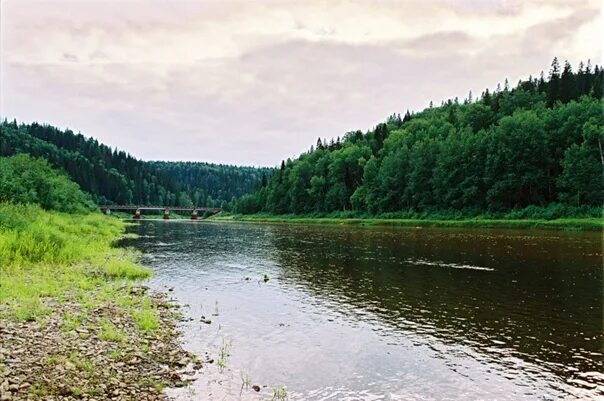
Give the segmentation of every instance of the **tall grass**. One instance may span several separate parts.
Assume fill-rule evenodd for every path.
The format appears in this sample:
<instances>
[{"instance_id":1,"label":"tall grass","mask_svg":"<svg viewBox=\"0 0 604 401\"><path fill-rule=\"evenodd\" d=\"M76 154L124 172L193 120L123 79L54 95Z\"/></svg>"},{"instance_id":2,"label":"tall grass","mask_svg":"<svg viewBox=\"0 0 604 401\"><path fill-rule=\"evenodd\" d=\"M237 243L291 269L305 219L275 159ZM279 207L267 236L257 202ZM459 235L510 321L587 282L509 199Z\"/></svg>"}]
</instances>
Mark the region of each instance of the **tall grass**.
<instances>
[{"instance_id":1,"label":"tall grass","mask_svg":"<svg viewBox=\"0 0 604 401\"><path fill-rule=\"evenodd\" d=\"M112 248L113 242L122 234L124 223L99 214L72 214L45 211L35 205L16 205L5 203L0 205L0 314L7 314L19 320L34 320L50 312L42 301L46 298L53 297L59 302L66 297L84 294L89 297L91 290L102 289L98 293L106 296L116 291L110 288L117 287L117 281L138 279L149 276L149 271L135 264L136 254L129 250Z\"/></svg>"},{"instance_id":2,"label":"tall grass","mask_svg":"<svg viewBox=\"0 0 604 401\"><path fill-rule=\"evenodd\" d=\"M224 212L217 216L212 216L211 220L226 220L318 224L382 225L387 226L427 226L450 227L549 228L579 230L602 230L604 226L604 208L585 205L581 206L573 206L557 203L552 203L545 206L532 206L505 211L487 211L478 209L446 210L439 209L418 211L413 209L377 214L372 214L361 211L341 211L326 213L318 212L300 215L277 215L264 213L250 214L229 214Z\"/></svg>"},{"instance_id":3,"label":"tall grass","mask_svg":"<svg viewBox=\"0 0 604 401\"><path fill-rule=\"evenodd\" d=\"M339 215L335 218L333 214L327 215L280 215L260 214L244 215L226 213L218 217L210 218L216 221L240 221L278 223L319 224L363 225L386 226L411 226L444 227L508 228L541 228L571 230L604 230L604 217L600 217L554 218L526 218L519 214L503 215L499 217L489 216L463 217L442 216L438 215L434 217L427 216L412 218L399 217L391 214L375 217L358 217Z\"/></svg>"},{"instance_id":4,"label":"tall grass","mask_svg":"<svg viewBox=\"0 0 604 401\"><path fill-rule=\"evenodd\" d=\"M70 214L44 211L35 205L22 205L0 204L0 262L4 266L23 266L39 263L55 265L86 261L94 262L110 248L111 244L121 233L123 226L117 221L113 219L108 219L99 214Z\"/></svg>"}]
</instances>

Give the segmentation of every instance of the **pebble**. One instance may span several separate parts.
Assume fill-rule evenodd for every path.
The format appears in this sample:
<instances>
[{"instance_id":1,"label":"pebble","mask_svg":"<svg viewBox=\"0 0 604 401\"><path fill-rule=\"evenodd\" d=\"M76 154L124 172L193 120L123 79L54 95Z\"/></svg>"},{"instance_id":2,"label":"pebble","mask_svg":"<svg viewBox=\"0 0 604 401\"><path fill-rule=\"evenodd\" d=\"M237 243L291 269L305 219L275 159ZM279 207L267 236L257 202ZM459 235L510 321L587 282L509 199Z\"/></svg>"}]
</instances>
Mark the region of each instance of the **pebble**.
<instances>
[{"instance_id":1,"label":"pebble","mask_svg":"<svg viewBox=\"0 0 604 401\"><path fill-rule=\"evenodd\" d=\"M132 317L114 303L108 302L89 309L80 325L71 331L62 330L63 316L67 314L78 316L81 312L81 306L73 300L59 303L51 299L45 301L47 307L53 309L52 313L45 317L43 326L36 321L20 323L6 319L0 327L0 401L39 400L74 400L78 398L87 400L156 401L168 399L165 394L158 392L154 382L170 387L182 387L191 382L194 369L201 369L201 363L181 347L176 326L178 316L174 315L172 307L167 307L166 298L160 294L151 294L146 287L132 287L127 296L135 298L149 297L157 309L160 317L160 328L155 334L145 334L138 330ZM108 322L127 338L125 342L114 342L101 339L101 321ZM177 367L193 366L180 374L176 372Z\"/></svg>"}]
</instances>

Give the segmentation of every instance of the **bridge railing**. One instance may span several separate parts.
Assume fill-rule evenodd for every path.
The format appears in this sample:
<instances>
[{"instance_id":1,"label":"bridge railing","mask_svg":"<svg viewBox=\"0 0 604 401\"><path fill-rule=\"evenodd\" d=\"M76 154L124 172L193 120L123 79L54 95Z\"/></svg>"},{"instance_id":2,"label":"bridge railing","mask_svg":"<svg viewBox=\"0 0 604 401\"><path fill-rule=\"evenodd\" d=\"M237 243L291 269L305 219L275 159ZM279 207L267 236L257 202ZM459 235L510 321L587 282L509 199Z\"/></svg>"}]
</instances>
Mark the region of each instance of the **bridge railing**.
<instances>
[{"instance_id":1,"label":"bridge railing","mask_svg":"<svg viewBox=\"0 0 604 401\"><path fill-rule=\"evenodd\" d=\"M163 211L163 219L169 219L170 211L181 212L191 212L191 219L196 220L199 212L204 212L217 213L221 211L221 208L197 207L164 206L127 205L100 205L99 208L106 214L111 214L111 211L134 211L133 219L140 219L141 211L147 210L148 211Z\"/></svg>"}]
</instances>

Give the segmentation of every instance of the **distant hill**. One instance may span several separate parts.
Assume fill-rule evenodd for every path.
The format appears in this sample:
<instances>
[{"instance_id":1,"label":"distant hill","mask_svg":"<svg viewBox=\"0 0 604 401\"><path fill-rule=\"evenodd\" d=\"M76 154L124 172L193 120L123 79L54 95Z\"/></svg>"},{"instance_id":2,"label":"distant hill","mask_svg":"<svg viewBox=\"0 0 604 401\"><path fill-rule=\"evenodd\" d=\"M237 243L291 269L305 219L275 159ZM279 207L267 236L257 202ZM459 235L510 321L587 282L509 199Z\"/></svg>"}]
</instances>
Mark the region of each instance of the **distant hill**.
<instances>
[{"instance_id":1,"label":"distant hill","mask_svg":"<svg viewBox=\"0 0 604 401\"><path fill-rule=\"evenodd\" d=\"M96 204L125 204L220 207L222 203L255 190L270 176L272 169L202 163L184 162L150 162L139 160L122 151L110 148L94 139L67 130L63 131L51 126L36 123L28 124L19 124L5 121L0 126L0 156L4 157L22 153L46 159L51 165L64 171L85 191L91 194Z\"/></svg>"},{"instance_id":2,"label":"distant hill","mask_svg":"<svg viewBox=\"0 0 604 401\"><path fill-rule=\"evenodd\" d=\"M575 72L568 62L561 66L555 58L548 77L530 78L519 82L513 89L506 81L494 91L485 90L479 97L473 98L471 92L465 100L452 99L417 113L396 114L366 133L360 131L350 132L335 141L318 140L317 144L294 160L284 161L274 173L266 186L237 200L232 206L238 213L309 214L345 213L360 215L396 215L400 216L437 215L473 215L501 213L533 207L548 208L558 214L571 208L601 206L604 199L603 163L604 159L604 115L602 99L604 80L604 69L581 63Z\"/></svg>"}]
</instances>

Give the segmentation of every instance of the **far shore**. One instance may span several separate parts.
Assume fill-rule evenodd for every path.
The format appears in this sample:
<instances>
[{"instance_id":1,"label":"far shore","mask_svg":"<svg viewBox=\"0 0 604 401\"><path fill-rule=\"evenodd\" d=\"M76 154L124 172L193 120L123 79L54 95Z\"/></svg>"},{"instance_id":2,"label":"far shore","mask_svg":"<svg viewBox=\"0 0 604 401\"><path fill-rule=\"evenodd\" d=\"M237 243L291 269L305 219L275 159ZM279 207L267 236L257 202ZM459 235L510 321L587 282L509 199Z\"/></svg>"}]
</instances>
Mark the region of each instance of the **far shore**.
<instances>
[{"instance_id":1,"label":"far shore","mask_svg":"<svg viewBox=\"0 0 604 401\"><path fill-rule=\"evenodd\" d=\"M491 228L554 229L562 230L595 231L604 229L604 218L592 217L548 219L499 219L479 218L449 219L433 219L429 218L423 219L379 218L362 218L320 217L285 215L270 215L262 214L248 215L220 213L205 220L210 221L226 221L270 223L307 224L349 225L362 226L396 226L419 227L446 227Z\"/></svg>"}]
</instances>

